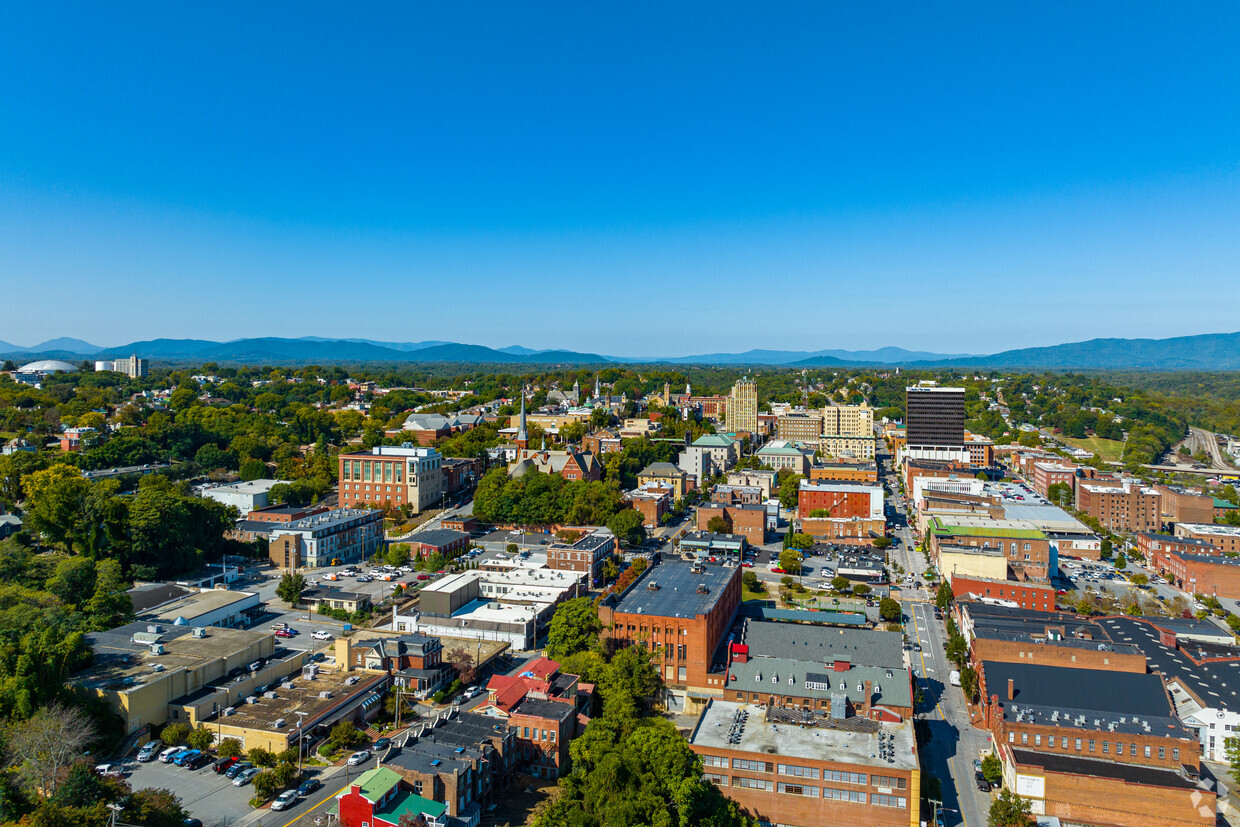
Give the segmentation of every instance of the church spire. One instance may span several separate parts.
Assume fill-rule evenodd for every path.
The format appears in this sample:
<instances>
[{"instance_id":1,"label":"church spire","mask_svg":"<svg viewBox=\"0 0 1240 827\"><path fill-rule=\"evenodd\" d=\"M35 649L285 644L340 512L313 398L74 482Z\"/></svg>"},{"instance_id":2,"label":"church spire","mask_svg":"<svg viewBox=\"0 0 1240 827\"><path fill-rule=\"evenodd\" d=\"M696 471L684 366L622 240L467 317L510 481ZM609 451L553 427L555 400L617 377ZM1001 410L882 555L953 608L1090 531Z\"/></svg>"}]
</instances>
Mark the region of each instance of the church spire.
<instances>
[{"instance_id":1,"label":"church spire","mask_svg":"<svg viewBox=\"0 0 1240 827\"><path fill-rule=\"evenodd\" d=\"M523 449L527 447L528 443L528 438L525 401L525 386L522 384L521 393L521 403L519 425L517 437L517 443L519 447Z\"/></svg>"},{"instance_id":2,"label":"church spire","mask_svg":"<svg viewBox=\"0 0 1240 827\"><path fill-rule=\"evenodd\" d=\"M599 374L596 372L596 378L594 390L594 397L596 402L601 398L601 394Z\"/></svg>"}]
</instances>

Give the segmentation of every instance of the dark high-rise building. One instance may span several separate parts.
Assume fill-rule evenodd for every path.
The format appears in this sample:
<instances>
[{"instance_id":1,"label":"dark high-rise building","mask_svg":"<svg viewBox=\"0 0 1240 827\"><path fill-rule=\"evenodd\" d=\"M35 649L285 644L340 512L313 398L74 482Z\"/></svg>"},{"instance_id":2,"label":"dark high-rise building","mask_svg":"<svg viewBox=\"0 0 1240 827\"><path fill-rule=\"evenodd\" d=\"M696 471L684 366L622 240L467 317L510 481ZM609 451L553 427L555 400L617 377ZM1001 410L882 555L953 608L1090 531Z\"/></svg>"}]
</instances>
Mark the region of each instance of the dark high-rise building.
<instances>
[{"instance_id":1,"label":"dark high-rise building","mask_svg":"<svg viewBox=\"0 0 1240 827\"><path fill-rule=\"evenodd\" d=\"M906 403L906 444L910 449L923 448L959 448L964 446L965 399L965 389L956 387L941 387L934 384L921 384L907 388Z\"/></svg>"}]
</instances>

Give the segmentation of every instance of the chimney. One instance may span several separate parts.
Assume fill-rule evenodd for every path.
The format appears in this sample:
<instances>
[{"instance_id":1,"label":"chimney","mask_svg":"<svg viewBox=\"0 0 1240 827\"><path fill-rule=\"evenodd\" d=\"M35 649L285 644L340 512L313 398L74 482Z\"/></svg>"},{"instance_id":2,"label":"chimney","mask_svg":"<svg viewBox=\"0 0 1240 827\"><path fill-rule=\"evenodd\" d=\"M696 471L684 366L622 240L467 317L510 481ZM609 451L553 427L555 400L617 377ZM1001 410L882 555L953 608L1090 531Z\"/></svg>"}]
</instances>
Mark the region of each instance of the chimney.
<instances>
[{"instance_id":1,"label":"chimney","mask_svg":"<svg viewBox=\"0 0 1240 827\"><path fill-rule=\"evenodd\" d=\"M1175 633L1169 630L1158 629L1160 643L1172 649L1178 649L1177 637Z\"/></svg>"},{"instance_id":2,"label":"chimney","mask_svg":"<svg viewBox=\"0 0 1240 827\"><path fill-rule=\"evenodd\" d=\"M837 657L833 663L832 671L837 672L845 672L849 671L851 665L849 660Z\"/></svg>"},{"instance_id":3,"label":"chimney","mask_svg":"<svg viewBox=\"0 0 1240 827\"><path fill-rule=\"evenodd\" d=\"M336 665L338 670L343 673L348 673L352 669L351 656L351 643L349 637L338 637L335 643L335 651Z\"/></svg>"},{"instance_id":4,"label":"chimney","mask_svg":"<svg viewBox=\"0 0 1240 827\"><path fill-rule=\"evenodd\" d=\"M1008 680L1007 693L1007 697L1009 701L1014 700L1015 689L1014 684L1014 679L1010 678Z\"/></svg>"},{"instance_id":5,"label":"chimney","mask_svg":"<svg viewBox=\"0 0 1240 827\"><path fill-rule=\"evenodd\" d=\"M864 707L864 713L867 718L871 710L873 694L873 686L872 681L867 680L863 682L864 690L864 697L863 701Z\"/></svg>"},{"instance_id":6,"label":"chimney","mask_svg":"<svg viewBox=\"0 0 1240 827\"><path fill-rule=\"evenodd\" d=\"M358 784L354 784L350 786L350 793L354 795L361 795L361 788Z\"/></svg>"}]
</instances>

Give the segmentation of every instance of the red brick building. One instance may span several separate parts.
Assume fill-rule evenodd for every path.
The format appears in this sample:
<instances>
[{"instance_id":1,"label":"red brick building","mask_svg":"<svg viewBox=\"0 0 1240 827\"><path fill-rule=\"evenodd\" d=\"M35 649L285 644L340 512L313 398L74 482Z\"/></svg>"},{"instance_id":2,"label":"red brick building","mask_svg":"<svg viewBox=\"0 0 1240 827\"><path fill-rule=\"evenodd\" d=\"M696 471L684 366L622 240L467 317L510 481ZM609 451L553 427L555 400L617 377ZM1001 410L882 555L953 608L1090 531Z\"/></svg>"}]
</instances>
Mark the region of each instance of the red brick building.
<instances>
[{"instance_id":1,"label":"red brick building","mask_svg":"<svg viewBox=\"0 0 1240 827\"><path fill-rule=\"evenodd\" d=\"M488 699L482 707L488 714L505 719L515 736L517 762L535 776L554 779L567 772L569 763L569 745L577 733L579 722L584 727L594 686L580 683L579 676L560 673L558 662L540 657L518 675L494 675L487 684Z\"/></svg>"},{"instance_id":2,"label":"red brick building","mask_svg":"<svg viewBox=\"0 0 1240 827\"><path fill-rule=\"evenodd\" d=\"M592 583L596 583L601 574L604 562L616 553L618 546L615 536L608 532L596 531L580 538L570 544L556 542L547 548L547 567L554 570L565 570L587 574Z\"/></svg>"},{"instance_id":3,"label":"red brick building","mask_svg":"<svg viewBox=\"0 0 1240 827\"><path fill-rule=\"evenodd\" d=\"M1161 516L1160 494L1154 489L1144 486L1137 482L1123 482L1117 485L1103 484L1096 482L1081 482L1077 487L1077 508L1100 522L1111 530L1136 532L1160 530L1162 521Z\"/></svg>"},{"instance_id":4,"label":"red brick building","mask_svg":"<svg viewBox=\"0 0 1240 827\"><path fill-rule=\"evenodd\" d=\"M620 451L622 447L620 435L615 430L604 428L585 435L581 442L583 450L590 452L595 456L602 456L603 454Z\"/></svg>"},{"instance_id":5,"label":"red brick building","mask_svg":"<svg viewBox=\"0 0 1240 827\"><path fill-rule=\"evenodd\" d=\"M1160 495L1161 517L1164 526L1182 523L1211 523L1214 519L1214 497L1180 486L1155 485L1154 489Z\"/></svg>"},{"instance_id":6,"label":"red brick building","mask_svg":"<svg viewBox=\"0 0 1240 827\"><path fill-rule=\"evenodd\" d=\"M707 503L699 506L697 512L697 529L704 532L712 518L720 517L730 526L725 533L745 536L750 544L761 545L765 542L766 508L760 505L729 505L721 503Z\"/></svg>"},{"instance_id":7,"label":"red brick building","mask_svg":"<svg viewBox=\"0 0 1240 827\"><path fill-rule=\"evenodd\" d=\"M1150 559L1150 565L1178 588L1189 593L1209 595L1240 600L1240 558L1228 557L1218 554L1206 555L1184 553L1172 550L1159 550Z\"/></svg>"},{"instance_id":8,"label":"red brick building","mask_svg":"<svg viewBox=\"0 0 1240 827\"><path fill-rule=\"evenodd\" d=\"M1144 532L1136 534L1136 542L1139 553L1147 560L1153 561L1157 554L1175 552L1186 554L1213 555L1219 554L1220 550L1210 542L1200 539L1150 532Z\"/></svg>"},{"instance_id":9,"label":"red brick building","mask_svg":"<svg viewBox=\"0 0 1240 827\"><path fill-rule=\"evenodd\" d=\"M665 487L655 484L625 494L626 501L643 516L643 525L648 528L656 528L662 525L663 517L671 511L672 503L672 491L670 485Z\"/></svg>"},{"instance_id":10,"label":"red brick building","mask_svg":"<svg viewBox=\"0 0 1240 827\"><path fill-rule=\"evenodd\" d=\"M1054 587L1027 582L1006 581L956 575L951 578L951 586L954 598L965 599L969 596L976 598L991 598L1013 602L1023 609L1046 612L1056 611L1056 593Z\"/></svg>"},{"instance_id":11,"label":"red brick building","mask_svg":"<svg viewBox=\"0 0 1240 827\"><path fill-rule=\"evenodd\" d=\"M642 646L656 653L654 661L667 685L677 687L695 687L723 689L726 673L712 674L712 664L726 661L722 647L740 602L741 568L672 559L648 567L623 594L609 594L599 606L599 617L605 628L604 634L615 641Z\"/></svg>"},{"instance_id":12,"label":"red brick building","mask_svg":"<svg viewBox=\"0 0 1240 827\"><path fill-rule=\"evenodd\" d=\"M1240 554L1240 527L1224 525L1179 523L1175 526L1174 533L1177 538L1184 538L1206 542L1214 546L1219 552Z\"/></svg>"},{"instance_id":13,"label":"red brick building","mask_svg":"<svg viewBox=\"0 0 1240 827\"><path fill-rule=\"evenodd\" d=\"M1044 496L1049 496L1048 492L1051 485L1058 484L1065 484L1071 489L1075 488L1076 475L1075 466L1067 465L1062 462L1039 461L1033 464L1033 487Z\"/></svg>"}]
</instances>

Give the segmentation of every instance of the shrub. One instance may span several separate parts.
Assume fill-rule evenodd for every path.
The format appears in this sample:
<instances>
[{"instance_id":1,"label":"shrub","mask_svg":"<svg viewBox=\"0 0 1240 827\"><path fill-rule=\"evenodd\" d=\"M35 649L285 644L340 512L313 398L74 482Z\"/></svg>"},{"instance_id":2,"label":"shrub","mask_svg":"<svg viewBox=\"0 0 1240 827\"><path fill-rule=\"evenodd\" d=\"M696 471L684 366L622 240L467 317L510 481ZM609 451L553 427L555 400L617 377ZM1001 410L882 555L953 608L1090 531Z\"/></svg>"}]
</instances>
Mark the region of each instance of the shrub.
<instances>
[{"instance_id":1,"label":"shrub","mask_svg":"<svg viewBox=\"0 0 1240 827\"><path fill-rule=\"evenodd\" d=\"M276 758L274 754L265 748L259 747L253 747L248 752L248 760L258 767L274 767L276 763Z\"/></svg>"},{"instance_id":2,"label":"shrub","mask_svg":"<svg viewBox=\"0 0 1240 827\"><path fill-rule=\"evenodd\" d=\"M190 727L186 724L178 722L166 725L161 733L160 737L164 744L172 746L183 745L191 732Z\"/></svg>"},{"instance_id":3,"label":"shrub","mask_svg":"<svg viewBox=\"0 0 1240 827\"><path fill-rule=\"evenodd\" d=\"M202 725L187 735L186 740L187 745L195 749L206 752L215 740L215 733Z\"/></svg>"},{"instance_id":4,"label":"shrub","mask_svg":"<svg viewBox=\"0 0 1240 827\"><path fill-rule=\"evenodd\" d=\"M243 745L238 738L225 738L219 743L218 754L221 758L238 757L242 756L244 753Z\"/></svg>"}]
</instances>

